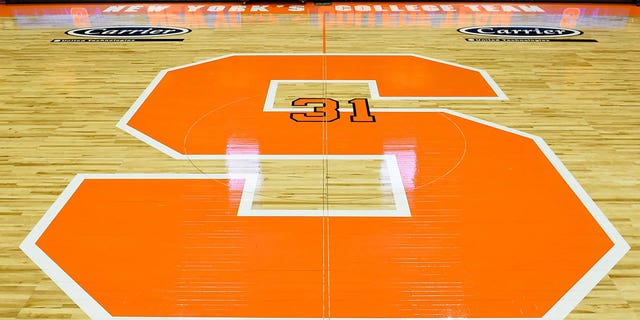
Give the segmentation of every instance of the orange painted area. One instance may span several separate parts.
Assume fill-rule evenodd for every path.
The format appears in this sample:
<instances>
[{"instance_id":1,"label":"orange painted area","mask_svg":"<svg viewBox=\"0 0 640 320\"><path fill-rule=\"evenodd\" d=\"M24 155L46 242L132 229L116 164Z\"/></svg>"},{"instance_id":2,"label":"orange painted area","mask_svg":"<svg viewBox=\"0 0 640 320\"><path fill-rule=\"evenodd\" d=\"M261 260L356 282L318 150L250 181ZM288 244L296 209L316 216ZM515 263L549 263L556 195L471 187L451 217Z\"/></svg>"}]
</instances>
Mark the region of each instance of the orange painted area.
<instances>
[{"instance_id":1,"label":"orange painted area","mask_svg":"<svg viewBox=\"0 0 640 320\"><path fill-rule=\"evenodd\" d=\"M264 154L320 154L319 144L307 140L321 138L319 126L301 126L277 113L266 113L262 111L271 80L376 80L381 97L496 97L495 93L479 72L412 56L356 56L285 55L281 56L234 56L198 65L197 67L180 69L168 72L128 124L181 153L190 154L226 154L228 141L232 138L269 139L273 143L262 143L260 152ZM377 144L377 150L353 149L347 153L360 153L381 154L381 144ZM295 150L286 149L291 144L298 146ZM406 115L400 115L399 121L404 123ZM264 126L268 126L279 130L264 130ZM176 112L177 108L184 112Z\"/></svg>"},{"instance_id":2,"label":"orange painted area","mask_svg":"<svg viewBox=\"0 0 640 320\"><path fill-rule=\"evenodd\" d=\"M397 154L412 214L409 218L337 217L236 217L240 194L225 180L85 180L36 244L114 316L287 317L464 318L540 317L614 245L532 140L448 114L438 113L378 113L376 123L353 123L343 119L327 124L331 154ZM226 133L256 139L262 154L279 153L303 154L318 151L320 123L293 123L286 113L273 113L284 121L269 124L271 114L242 112L238 104L235 118L209 118L198 123L198 136L209 130L207 137L214 151L224 143ZM293 124L278 130L266 130L289 122ZM182 114L189 110L176 106Z\"/></svg>"},{"instance_id":3,"label":"orange painted area","mask_svg":"<svg viewBox=\"0 0 640 320\"><path fill-rule=\"evenodd\" d=\"M249 148L253 155L395 155L411 213L410 217L275 217L237 216L243 181L206 179L84 179L36 244L112 316L132 317L389 318L534 318L543 316L615 245L533 139L446 112L370 111L363 99L352 100L359 117L325 97L302 97L292 104L311 107L298 113L262 111L270 80L377 80L381 96L490 96L494 93L477 71L409 56L236 56L170 71L158 83L127 124L134 129L184 154L240 155Z\"/></svg>"},{"instance_id":4,"label":"orange painted area","mask_svg":"<svg viewBox=\"0 0 640 320\"><path fill-rule=\"evenodd\" d=\"M236 212L240 194L229 189L227 180L87 180L81 186L37 244L103 306L114 316L199 316L210 315L229 316L240 315L257 317L264 313L279 317L321 313L322 294L322 240L322 225L313 219L237 218ZM296 305L286 305L294 300Z\"/></svg>"}]
</instances>

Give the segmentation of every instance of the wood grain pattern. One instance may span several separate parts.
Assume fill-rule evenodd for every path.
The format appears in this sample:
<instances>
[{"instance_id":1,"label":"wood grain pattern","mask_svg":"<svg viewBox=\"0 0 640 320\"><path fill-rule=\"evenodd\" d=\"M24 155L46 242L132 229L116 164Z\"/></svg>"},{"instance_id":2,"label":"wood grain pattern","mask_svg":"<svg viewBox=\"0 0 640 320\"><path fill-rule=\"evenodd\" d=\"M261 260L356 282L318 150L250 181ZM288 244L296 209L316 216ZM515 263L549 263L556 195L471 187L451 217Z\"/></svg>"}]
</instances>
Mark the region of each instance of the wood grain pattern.
<instances>
[{"instance_id":1,"label":"wood grain pattern","mask_svg":"<svg viewBox=\"0 0 640 320\"><path fill-rule=\"evenodd\" d=\"M313 17L305 16L271 22L246 22L239 28L198 28L181 43L83 43L53 44L50 39L61 38L70 26L55 28L20 28L11 17L0 17L0 124L2 193L0 207L0 319L87 319L86 315L37 267L18 248L19 244L72 178L79 173L219 173L227 171L224 161L191 162L173 160L117 128L116 123L160 70L232 53L317 53L322 51L322 29L312 23ZM505 101L413 101L411 106L448 108L542 137L550 146L631 246L631 250L567 318L571 320L621 320L640 319L640 82L639 17L630 17L622 28L585 28L588 37L598 39L598 43L467 43L454 27L406 26L375 28L327 26L327 53L413 53L487 70L510 99ZM275 190L285 194L289 191L275 180ZM265 169L277 172L279 167L265 162ZM269 207L271 196L266 194L261 205ZM310 175L299 183L304 184L318 172L306 172ZM288 180L286 173L282 173L281 180ZM360 184L369 185L366 177Z\"/></svg>"}]
</instances>

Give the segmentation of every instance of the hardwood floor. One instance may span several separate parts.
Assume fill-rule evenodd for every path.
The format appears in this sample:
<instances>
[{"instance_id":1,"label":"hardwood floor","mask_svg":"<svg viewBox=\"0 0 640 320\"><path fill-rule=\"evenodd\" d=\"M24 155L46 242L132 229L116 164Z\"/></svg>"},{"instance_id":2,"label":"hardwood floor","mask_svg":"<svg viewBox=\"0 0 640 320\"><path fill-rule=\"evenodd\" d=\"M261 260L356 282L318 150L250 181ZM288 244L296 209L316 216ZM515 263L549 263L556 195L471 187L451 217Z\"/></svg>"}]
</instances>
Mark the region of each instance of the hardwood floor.
<instances>
[{"instance_id":1,"label":"hardwood floor","mask_svg":"<svg viewBox=\"0 0 640 320\"><path fill-rule=\"evenodd\" d=\"M384 169L380 159L368 160L359 174L348 175L365 162L350 160L335 166L325 160L286 160L262 159L232 163L228 160L176 160L115 126L161 70L232 54L413 54L486 71L508 98L504 100L371 100L371 108L444 108L542 138L632 248L565 318L573 320L627 320L640 318L640 78L639 9L630 5L568 4L514 4L505 8L488 4L484 7L424 3L364 5L335 3L328 6L273 4L242 13L229 12L232 3L195 4L173 3L158 12L146 13L150 5L113 4L124 7L113 13L110 5L74 5L24 6L0 4L0 105L2 194L0 204L0 319L88 319L87 315L18 247L77 174L130 174L134 173L223 174L260 170L267 178L255 195L253 206L258 209L282 208L328 210L349 208L384 209L394 204L389 196L390 182L376 177ZM194 29L190 33L168 38L185 38L179 42L104 42L54 43L52 39L80 39L64 33L79 26L144 25L151 20ZM594 39L598 42L469 42L464 39L477 37L458 33L457 28L492 24L566 26L585 32L571 39ZM368 98L365 84L282 84L273 108L288 108L287 101L304 97L337 98L344 107L350 98ZM336 195L327 200L327 187L332 187ZM224 74L232 84L239 74ZM362 69L377 67L363 64ZM220 9L227 14L213 14Z\"/></svg>"}]
</instances>

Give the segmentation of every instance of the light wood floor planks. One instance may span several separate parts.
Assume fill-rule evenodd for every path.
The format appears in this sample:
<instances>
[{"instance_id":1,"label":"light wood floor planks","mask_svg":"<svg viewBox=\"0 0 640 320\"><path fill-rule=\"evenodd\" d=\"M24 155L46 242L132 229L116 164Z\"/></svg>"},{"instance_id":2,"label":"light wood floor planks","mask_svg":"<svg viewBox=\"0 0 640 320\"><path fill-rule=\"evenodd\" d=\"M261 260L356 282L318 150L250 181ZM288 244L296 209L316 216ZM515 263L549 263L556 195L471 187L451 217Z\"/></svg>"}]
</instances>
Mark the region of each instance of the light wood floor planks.
<instances>
[{"instance_id":1,"label":"light wood floor planks","mask_svg":"<svg viewBox=\"0 0 640 320\"><path fill-rule=\"evenodd\" d=\"M232 53L318 53L322 51L323 36L318 15L273 15L263 21L242 23L237 27L197 27L180 42L96 43L50 43L53 38L70 38L63 33L74 26L68 22L42 23L47 15L26 18L0 17L0 177L0 319L87 319L86 315L18 248L19 244L76 173L197 173L201 170L212 173L224 173L227 169L222 161L201 161L196 164L173 160L114 126L160 70ZM436 28L428 25L388 26L377 28L328 24L326 28L327 53L412 53L486 70L510 99L505 101L433 101L411 102L412 106L447 108L542 137L559 157L631 246L631 250L567 318L573 320L623 320L640 319L640 44L640 17L603 17L619 23L613 29L602 23L575 27L585 32L583 38L597 39L597 43L560 42L548 43L467 43L454 25ZM540 15L540 23L553 24L558 17ZM137 22L146 18L133 16Z\"/></svg>"}]
</instances>

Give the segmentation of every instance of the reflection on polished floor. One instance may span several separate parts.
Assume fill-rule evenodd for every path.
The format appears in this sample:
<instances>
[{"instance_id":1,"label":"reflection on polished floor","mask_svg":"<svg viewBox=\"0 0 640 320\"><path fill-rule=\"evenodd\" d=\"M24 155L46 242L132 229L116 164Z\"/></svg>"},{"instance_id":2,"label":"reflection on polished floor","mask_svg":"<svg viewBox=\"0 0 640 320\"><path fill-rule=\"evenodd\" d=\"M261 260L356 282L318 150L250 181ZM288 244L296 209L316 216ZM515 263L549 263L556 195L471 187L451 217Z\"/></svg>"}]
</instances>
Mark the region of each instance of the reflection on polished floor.
<instances>
[{"instance_id":1,"label":"reflection on polished floor","mask_svg":"<svg viewBox=\"0 0 640 320\"><path fill-rule=\"evenodd\" d=\"M0 319L217 319L221 318L504 319L634 319L640 316L639 198L640 120L639 7L625 4L537 3L248 3L176 3L0 5L0 101L3 135L0 294Z\"/></svg>"}]
</instances>

